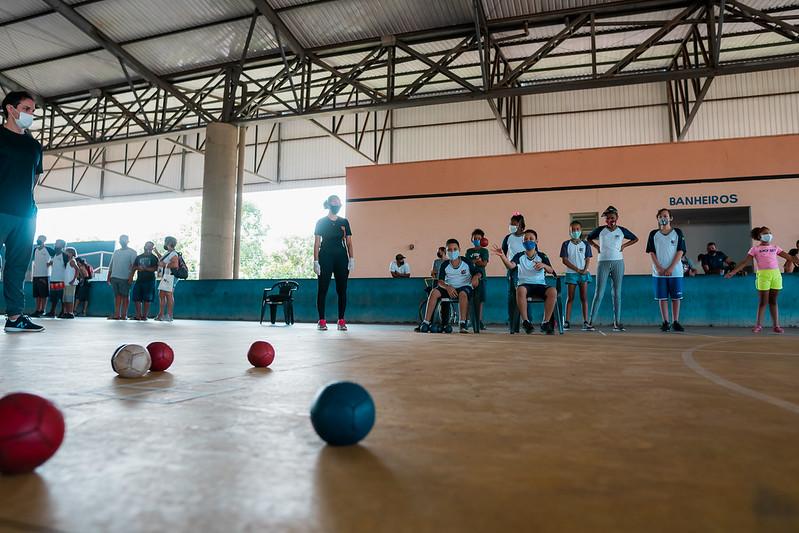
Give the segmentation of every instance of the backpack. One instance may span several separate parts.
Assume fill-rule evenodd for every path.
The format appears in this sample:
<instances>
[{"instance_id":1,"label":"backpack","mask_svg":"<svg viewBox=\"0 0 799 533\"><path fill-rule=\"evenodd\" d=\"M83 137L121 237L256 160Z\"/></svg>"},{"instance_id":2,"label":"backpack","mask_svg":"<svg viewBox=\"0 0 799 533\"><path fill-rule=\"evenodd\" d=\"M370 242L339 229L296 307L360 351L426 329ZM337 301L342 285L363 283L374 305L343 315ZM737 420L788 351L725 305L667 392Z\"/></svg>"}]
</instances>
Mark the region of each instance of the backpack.
<instances>
[{"instance_id":1,"label":"backpack","mask_svg":"<svg viewBox=\"0 0 799 533\"><path fill-rule=\"evenodd\" d=\"M83 265L85 269L86 273L85 278L87 280L93 279L93 277L94 273L93 268L88 262L84 262Z\"/></svg>"},{"instance_id":2,"label":"backpack","mask_svg":"<svg viewBox=\"0 0 799 533\"><path fill-rule=\"evenodd\" d=\"M189 274L187 266L180 252L176 252L178 259L178 268L171 268L170 270L172 274L175 278L183 280L187 279Z\"/></svg>"}]
</instances>

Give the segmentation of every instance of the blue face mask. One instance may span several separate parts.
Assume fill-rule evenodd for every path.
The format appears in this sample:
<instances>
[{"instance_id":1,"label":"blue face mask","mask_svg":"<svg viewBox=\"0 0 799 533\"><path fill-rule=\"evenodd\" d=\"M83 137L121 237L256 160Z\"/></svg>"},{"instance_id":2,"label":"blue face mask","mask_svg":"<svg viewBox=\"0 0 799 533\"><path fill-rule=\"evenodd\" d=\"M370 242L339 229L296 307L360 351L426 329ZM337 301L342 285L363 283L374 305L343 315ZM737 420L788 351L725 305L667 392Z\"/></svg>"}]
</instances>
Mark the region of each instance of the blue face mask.
<instances>
[{"instance_id":1,"label":"blue face mask","mask_svg":"<svg viewBox=\"0 0 799 533\"><path fill-rule=\"evenodd\" d=\"M451 261L455 261L456 260L460 257L459 250L453 250L455 251L450 251L447 253L448 257Z\"/></svg>"},{"instance_id":2,"label":"blue face mask","mask_svg":"<svg viewBox=\"0 0 799 533\"><path fill-rule=\"evenodd\" d=\"M571 239L578 239L581 237L582 233L581 231L574 231L570 232Z\"/></svg>"},{"instance_id":3,"label":"blue face mask","mask_svg":"<svg viewBox=\"0 0 799 533\"><path fill-rule=\"evenodd\" d=\"M474 247L476 248L480 247L480 239L473 239L472 242Z\"/></svg>"},{"instance_id":4,"label":"blue face mask","mask_svg":"<svg viewBox=\"0 0 799 533\"><path fill-rule=\"evenodd\" d=\"M534 241L524 241L523 244L524 248L528 251L535 250L537 246L536 242Z\"/></svg>"},{"instance_id":5,"label":"blue face mask","mask_svg":"<svg viewBox=\"0 0 799 533\"><path fill-rule=\"evenodd\" d=\"M329 210L330 210L332 214L336 215L340 211L341 207L340 205L330 205Z\"/></svg>"}]
</instances>

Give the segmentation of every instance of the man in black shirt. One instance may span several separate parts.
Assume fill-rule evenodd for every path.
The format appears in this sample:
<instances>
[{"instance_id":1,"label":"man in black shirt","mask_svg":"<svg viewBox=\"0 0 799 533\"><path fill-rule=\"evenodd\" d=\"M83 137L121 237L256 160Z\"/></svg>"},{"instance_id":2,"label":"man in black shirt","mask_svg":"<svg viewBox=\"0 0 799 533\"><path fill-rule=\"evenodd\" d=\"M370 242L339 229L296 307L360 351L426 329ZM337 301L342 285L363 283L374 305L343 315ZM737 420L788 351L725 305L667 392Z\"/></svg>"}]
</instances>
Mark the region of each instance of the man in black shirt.
<instances>
[{"instance_id":1,"label":"man in black shirt","mask_svg":"<svg viewBox=\"0 0 799 533\"><path fill-rule=\"evenodd\" d=\"M35 103L33 98L28 92L12 91L5 96L2 105L5 121L0 131L0 246L6 245L6 260L3 273L7 320L4 329L7 333L44 331L44 327L34 324L24 313L24 282L26 271L31 260L31 249L36 227L36 209L33 192L38 177L42 172L43 147L28 133L34 119Z\"/></svg>"},{"instance_id":2,"label":"man in black shirt","mask_svg":"<svg viewBox=\"0 0 799 533\"><path fill-rule=\"evenodd\" d=\"M707 245L707 253L699 255L698 259L705 273L717 275L723 274L726 269L734 267L734 262L729 259L727 255L717 249L716 243L710 241Z\"/></svg>"},{"instance_id":3,"label":"man in black shirt","mask_svg":"<svg viewBox=\"0 0 799 533\"><path fill-rule=\"evenodd\" d=\"M134 273L137 273L137 278L133 290L133 299L136 310L136 320L146 321L148 318L150 306L153 300L155 290L156 272L158 268L159 257L154 254L154 243L149 241L144 244L144 252L135 258L130 276L129 282L132 282Z\"/></svg>"}]
</instances>

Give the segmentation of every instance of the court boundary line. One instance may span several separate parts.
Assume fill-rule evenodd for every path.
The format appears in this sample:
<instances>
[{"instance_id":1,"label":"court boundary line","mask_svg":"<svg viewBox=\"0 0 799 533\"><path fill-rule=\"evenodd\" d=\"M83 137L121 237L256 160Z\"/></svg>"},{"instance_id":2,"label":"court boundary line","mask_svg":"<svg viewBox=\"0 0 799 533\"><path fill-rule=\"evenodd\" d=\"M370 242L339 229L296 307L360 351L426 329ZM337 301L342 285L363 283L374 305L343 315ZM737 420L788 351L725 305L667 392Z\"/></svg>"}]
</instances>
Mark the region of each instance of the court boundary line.
<instances>
[{"instance_id":1,"label":"court boundary line","mask_svg":"<svg viewBox=\"0 0 799 533\"><path fill-rule=\"evenodd\" d=\"M799 415L799 405L777 398L747 387L738 384L720 376L705 368L697 362L694 356L694 352L716 345L721 343L717 342L702 345L686 350L682 354L682 359L685 365L697 374L714 383L722 387L737 393L769 404Z\"/></svg>"}]
</instances>

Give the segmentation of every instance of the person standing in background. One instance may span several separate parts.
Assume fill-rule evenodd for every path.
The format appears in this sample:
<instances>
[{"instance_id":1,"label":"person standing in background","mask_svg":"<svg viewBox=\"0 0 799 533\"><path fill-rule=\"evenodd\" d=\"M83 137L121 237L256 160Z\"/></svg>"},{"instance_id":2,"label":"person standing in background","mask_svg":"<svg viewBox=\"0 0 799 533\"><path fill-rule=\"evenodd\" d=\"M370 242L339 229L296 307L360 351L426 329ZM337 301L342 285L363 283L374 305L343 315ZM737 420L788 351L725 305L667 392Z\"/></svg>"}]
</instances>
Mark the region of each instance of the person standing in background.
<instances>
[{"instance_id":1,"label":"person standing in background","mask_svg":"<svg viewBox=\"0 0 799 533\"><path fill-rule=\"evenodd\" d=\"M149 241L145 243L143 253L139 255L135 258L129 280L132 284L134 273L136 276L136 280L133 286L133 297L136 313L135 320L144 321L148 320L150 307L154 297L155 291L156 273L158 269L159 257L153 253L155 246L153 242Z\"/></svg>"},{"instance_id":2,"label":"person standing in background","mask_svg":"<svg viewBox=\"0 0 799 533\"><path fill-rule=\"evenodd\" d=\"M335 277L338 300L338 317L337 328L341 331L347 331L347 326L344 318L347 301L347 286L349 274L354 268L355 262L349 220L337 216L342 204L340 198L332 194L324 203L324 207L328 210L328 215L318 221L315 228L314 257L314 271L318 277L317 307L319 320L317 329L323 331L328 330L325 315L325 300L330 283L331 275Z\"/></svg>"},{"instance_id":3,"label":"person standing in background","mask_svg":"<svg viewBox=\"0 0 799 533\"><path fill-rule=\"evenodd\" d=\"M64 289L62 311L57 318L66 319L75 319L74 310L77 285L79 284L81 276L80 269L76 261L77 253L74 247L67 247L64 252L68 261L65 266Z\"/></svg>"},{"instance_id":4,"label":"person standing in background","mask_svg":"<svg viewBox=\"0 0 799 533\"><path fill-rule=\"evenodd\" d=\"M637 243L638 239L634 234L625 228L617 225L619 214L617 209L609 205L602 215L605 217L606 225L594 229L587 238L587 242L596 249L599 254L596 279L597 279L587 330L594 330L593 321L603 298L608 278L612 281L614 319L613 332L621 332L625 331L621 321L621 293L624 274L624 267L623 250Z\"/></svg>"},{"instance_id":5,"label":"person standing in background","mask_svg":"<svg viewBox=\"0 0 799 533\"><path fill-rule=\"evenodd\" d=\"M441 266L445 260L444 257L446 254L446 248L442 246L437 249L437 259L434 260L432 264L431 277L437 279L438 277Z\"/></svg>"},{"instance_id":6,"label":"person standing in background","mask_svg":"<svg viewBox=\"0 0 799 533\"><path fill-rule=\"evenodd\" d=\"M33 250L32 283L32 290L36 305L35 312L30 316L38 318L44 315L47 301L49 296L50 268L50 262L54 252L45 245L47 237L41 234L37 239L36 245Z\"/></svg>"},{"instance_id":7,"label":"person standing in background","mask_svg":"<svg viewBox=\"0 0 799 533\"><path fill-rule=\"evenodd\" d=\"M169 236L164 239L164 254L160 258L158 265L158 270L160 277L160 281L158 286L159 296L159 312L156 321L172 322L174 314L174 291L178 280L174 274L172 269L177 269L180 264L179 254L176 250L177 242L176 238ZM154 253L158 256L158 251L154 249Z\"/></svg>"},{"instance_id":8,"label":"person standing in background","mask_svg":"<svg viewBox=\"0 0 799 533\"><path fill-rule=\"evenodd\" d=\"M481 229L477 228L472 231L471 239L472 247L467 249L465 257L481 273L480 282L477 288L474 296L478 302L478 316L473 318L479 325L480 330L486 329L483 319L483 309L486 296L486 268L490 259L489 249L482 244L488 242L485 238L485 232Z\"/></svg>"},{"instance_id":9,"label":"person standing in background","mask_svg":"<svg viewBox=\"0 0 799 533\"><path fill-rule=\"evenodd\" d=\"M119 242L121 247L114 251L108 273L108 285L112 287L115 298L115 305L113 314L108 318L111 320L127 320L127 315L130 298L130 291L131 285L129 280L132 271L132 267L137 255L135 250L128 247L129 239L128 235L120 235Z\"/></svg>"},{"instance_id":10,"label":"person standing in background","mask_svg":"<svg viewBox=\"0 0 799 533\"><path fill-rule=\"evenodd\" d=\"M650 256L652 263L652 273L654 284L654 295L659 304L662 320L661 331L666 332L672 330L676 332L683 332L684 328L679 322L680 309L683 296L683 283L684 271L681 260L687 250L684 236L681 230L671 226L673 218L668 208L661 208L656 215L659 227L651 231L647 242L646 251ZM672 315L672 324L669 323L668 300L671 299Z\"/></svg>"},{"instance_id":11,"label":"person standing in background","mask_svg":"<svg viewBox=\"0 0 799 533\"><path fill-rule=\"evenodd\" d=\"M87 316L88 308L90 297L90 286L94 273L93 268L83 257L77 257L76 261L81 271L81 278L76 290L76 297L75 314L81 316Z\"/></svg>"},{"instance_id":12,"label":"person standing in background","mask_svg":"<svg viewBox=\"0 0 799 533\"><path fill-rule=\"evenodd\" d=\"M61 239L57 239L54 245L53 255L50 261L50 265L51 269L49 291L50 309L48 313L44 316L48 318L56 318L56 309L59 303L61 303L61 313L64 313L63 303L63 299L65 284L65 271L68 260L63 250L66 246L66 242Z\"/></svg>"},{"instance_id":13,"label":"person standing in background","mask_svg":"<svg viewBox=\"0 0 799 533\"><path fill-rule=\"evenodd\" d=\"M501 250L506 258L513 258L519 253L525 252L524 244L526 225L524 217L520 212L516 211L512 215L510 219L509 230L509 234L504 237L501 246ZM517 304L516 299L516 286L512 269L507 269L508 291L507 300L508 323L512 321Z\"/></svg>"},{"instance_id":14,"label":"person standing in background","mask_svg":"<svg viewBox=\"0 0 799 533\"><path fill-rule=\"evenodd\" d=\"M24 313L24 285L26 273L31 263L31 245L35 234L37 210L33 193L38 177L42 173L43 153L41 144L31 136L30 129L33 123L36 104L32 95L23 91L9 91L2 101L2 109L5 120L0 132L0 206L0 247L5 246L5 260L3 264L3 289L7 317L4 328L6 333L41 332L45 328L32 322Z\"/></svg>"}]
</instances>

